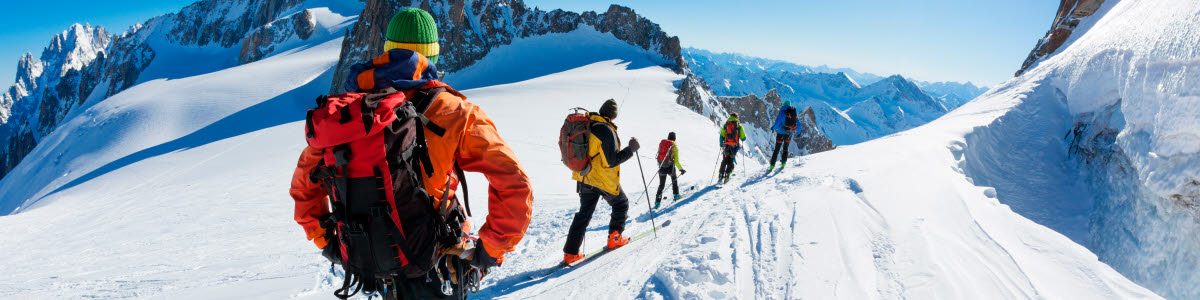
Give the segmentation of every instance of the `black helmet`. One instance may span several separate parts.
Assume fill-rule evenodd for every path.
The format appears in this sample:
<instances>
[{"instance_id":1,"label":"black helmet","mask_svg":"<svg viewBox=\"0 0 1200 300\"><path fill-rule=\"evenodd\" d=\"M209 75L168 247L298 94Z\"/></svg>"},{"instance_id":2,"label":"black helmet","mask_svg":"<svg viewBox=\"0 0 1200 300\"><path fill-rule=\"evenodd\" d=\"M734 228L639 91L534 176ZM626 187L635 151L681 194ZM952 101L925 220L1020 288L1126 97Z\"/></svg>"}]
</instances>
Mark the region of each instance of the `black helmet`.
<instances>
[{"instance_id":1,"label":"black helmet","mask_svg":"<svg viewBox=\"0 0 1200 300\"><path fill-rule=\"evenodd\" d=\"M676 140L676 136L675 132L670 132L668 135L668 140L673 141L675 141Z\"/></svg>"}]
</instances>

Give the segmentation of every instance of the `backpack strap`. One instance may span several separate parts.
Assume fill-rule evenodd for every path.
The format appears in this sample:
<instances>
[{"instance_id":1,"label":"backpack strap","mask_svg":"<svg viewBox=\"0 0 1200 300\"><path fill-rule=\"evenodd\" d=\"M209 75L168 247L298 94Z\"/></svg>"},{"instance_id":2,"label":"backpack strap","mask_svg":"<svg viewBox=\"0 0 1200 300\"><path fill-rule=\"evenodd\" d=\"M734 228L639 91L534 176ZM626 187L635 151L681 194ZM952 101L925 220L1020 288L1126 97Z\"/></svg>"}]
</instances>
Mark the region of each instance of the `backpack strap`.
<instances>
[{"instance_id":1,"label":"backpack strap","mask_svg":"<svg viewBox=\"0 0 1200 300\"><path fill-rule=\"evenodd\" d=\"M431 121L424 115L433 102L436 101L442 92L447 90L443 87L438 87L434 88L418 90L415 94L414 99L412 99L414 107L418 115L425 128L429 129L433 133L439 136L444 136L446 131L443 127L439 126Z\"/></svg>"},{"instance_id":2,"label":"backpack strap","mask_svg":"<svg viewBox=\"0 0 1200 300\"><path fill-rule=\"evenodd\" d=\"M469 203L469 199L468 186L464 170L463 171L456 160L453 167L461 185L463 194L462 201L465 207L468 217L472 217L472 214Z\"/></svg>"}]
</instances>

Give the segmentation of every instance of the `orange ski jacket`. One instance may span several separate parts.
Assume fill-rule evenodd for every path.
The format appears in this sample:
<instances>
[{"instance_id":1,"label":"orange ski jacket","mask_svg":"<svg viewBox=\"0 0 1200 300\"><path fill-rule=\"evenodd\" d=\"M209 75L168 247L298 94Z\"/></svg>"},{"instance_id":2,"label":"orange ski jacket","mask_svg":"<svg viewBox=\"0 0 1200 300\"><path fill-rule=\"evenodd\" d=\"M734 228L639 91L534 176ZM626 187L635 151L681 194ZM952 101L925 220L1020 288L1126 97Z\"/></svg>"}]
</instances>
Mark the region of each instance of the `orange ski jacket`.
<instances>
[{"instance_id":1,"label":"orange ski jacket","mask_svg":"<svg viewBox=\"0 0 1200 300\"><path fill-rule=\"evenodd\" d=\"M425 135L434 171L432 176L424 180L425 188L436 201L441 201L445 192L454 195L459 181L454 176L453 165L456 159L463 171L482 173L489 183L488 192L488 214L484 224L479 228L478 235L487 253L502 263L504 253L511 252L523 237L530 222L532 210L532 193L530 181L513 152L501 138L492 120L477 106L466 101L466 97L441 82L432 81L425 87L438 86L447 88L427 109L425 116L434 123L446 129L446 133L440 137L426 129ZM310 172L321 161L321 150L306 147L301 154L293 176L290 193L295 202L295 219L304 229L308 238L321 248L325 247L324 231L319 224L319 218L330 212L324 189L309 179ZM415 95L416 89L402 92L411 99ZM470 231L470 224L463 224L465 230Z\"/></svg>"}]
</instances>

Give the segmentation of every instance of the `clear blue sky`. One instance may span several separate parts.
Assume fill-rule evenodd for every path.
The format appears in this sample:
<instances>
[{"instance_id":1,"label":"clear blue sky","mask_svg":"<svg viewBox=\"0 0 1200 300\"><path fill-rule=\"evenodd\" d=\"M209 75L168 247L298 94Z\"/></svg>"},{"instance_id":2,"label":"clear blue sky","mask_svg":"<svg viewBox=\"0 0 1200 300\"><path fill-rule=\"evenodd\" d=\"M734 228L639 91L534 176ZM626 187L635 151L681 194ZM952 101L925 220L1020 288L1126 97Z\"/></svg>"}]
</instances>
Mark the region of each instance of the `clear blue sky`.
<instances>
[{"instance_id":1,"label":"clear blue sky","mask_svg":"<svg viewBox=\"0 0 1200 300\"><path fill-rule=\"evenodd\" d=\"M929 81L971 81L979 84L992 85L1010 78L1036 42L1047 31L1059 1L1047 0L967 1L959 0L770 0L753 2L698 0L526 0L527 5L548 9L560 8L571 11L605 11L611 3L628 6L661 25L670 34L680 36L683 45L721 52L734 52L816 66L823 64L885 75L898 74ZM116 33L156 15L176 11L193 0L147 0L101 1L60 0L56 1L5 1L0 7L0 40L6 45L0 49L0 85L7 87L13 80L17 60L25 51L40 55L52 35L77 22L104 26Z\"/></svg>"}]
</instances>

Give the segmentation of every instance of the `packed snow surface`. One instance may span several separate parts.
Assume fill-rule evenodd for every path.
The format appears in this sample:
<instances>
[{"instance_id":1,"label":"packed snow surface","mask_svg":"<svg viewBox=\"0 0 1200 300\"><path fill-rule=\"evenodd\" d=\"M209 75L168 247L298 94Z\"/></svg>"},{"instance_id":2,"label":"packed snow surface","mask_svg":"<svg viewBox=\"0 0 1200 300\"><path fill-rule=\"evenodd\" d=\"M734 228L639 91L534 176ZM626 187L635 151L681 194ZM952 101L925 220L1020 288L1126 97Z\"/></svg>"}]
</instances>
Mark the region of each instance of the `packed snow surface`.
<instances>
[{"instance_id":1,"label":"packed snow surface","mask_svg":"<svg viewBox=\"0 0 1200 300\"><path fill-rule=\"evenodd\" d=\"M1027 114L1033 119L1053 114L1056 103L1025 104L1025 93L1039 92L1040 82L1016 82L925 126L877 140L790 161L784 171L773 175L747 158L723 190L711 187L717 152L715 124L675 103L675 83L683 77L661 67L639 65L642 56L597 61L511 83L463 91L492 117L532 178L535 210L526 236L504 265L485 277L481 298L765 298L924 299L1023 298L1078 299L1157 298L1153 293L1127 280L1068 237L1025 218L997 200L997 189L978 186L964 172L970 165L971 135L988 134L988 126L1004 116ZM328 299L341 280L293 221L293 202L286 193L297 155L304 146L302 116L317 94L327 89L341 42L340 38L284 52L255 63L188 77L148 81L73 115L0 184L0 204L20 206L19 213L0 217L0 295L17 298L149 298ZM567 271L532 281L528 276L558 263L571 217L579 205L569 173L558 160L555 135L570 107L596 108L609 97L622 103L616 122L623 142L636 136L644 146L639 159L650 182L655 142L676 131L686 174L681 179L684 199L665 203L652 220L636 158L624 164L622 183L632 200L628 235L671 221L656 234ZM608 206L598 207L585 243L585 252L603 246ZM466 69L458 78L504 76L504 69ZM547 40L513 41L512 50L545 46ZM486 208L483 197L475 196L475 224L481 224ZM483 176L470 175L471 190L484 190ZM570 56L541 49L545 60ZM555 40L568 46L579 41L566 34Z\"/></svg>"}]
</instances>

